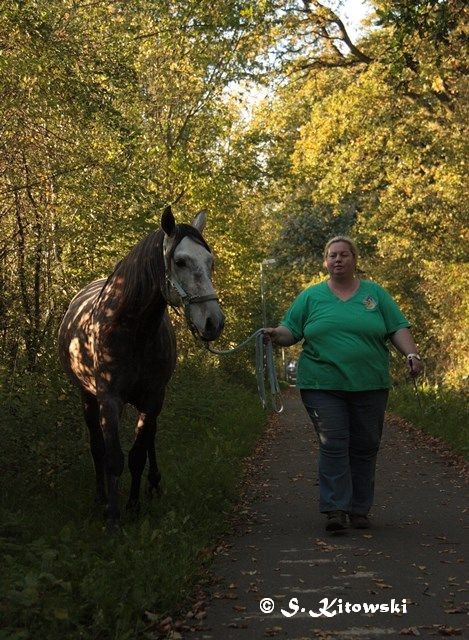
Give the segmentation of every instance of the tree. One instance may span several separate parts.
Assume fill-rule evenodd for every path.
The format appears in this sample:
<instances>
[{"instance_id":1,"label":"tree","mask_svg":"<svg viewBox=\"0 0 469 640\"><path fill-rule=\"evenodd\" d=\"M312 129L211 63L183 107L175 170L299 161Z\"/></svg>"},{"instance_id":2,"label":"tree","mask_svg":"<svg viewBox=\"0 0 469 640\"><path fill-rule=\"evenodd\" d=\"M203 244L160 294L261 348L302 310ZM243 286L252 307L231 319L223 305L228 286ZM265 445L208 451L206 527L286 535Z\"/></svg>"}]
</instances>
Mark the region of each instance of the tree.
<instances>
[{"instance_id":1,"label":"tree","mask_svg":"<svg viewBox=\"0 0 469 640\"><path fill-rule=\"evenodd\" d=\"M29 369L34 368L60 318L63 305L84 281L111 271L113 264L143 235L159 224L158 213L166 202L180 203L181 215L188 215L223 183L219 178L221 140L229 124L229 111L220 100L225 86L237 78L256 55L256 33L263 30L260 3L247 13L243 2L233 0L216 7L208 2L155 3L149 0L131 2L18 1L10 0L1 5L2 27L0 33L4 71L0 82L2 146L0 150L1 214L5 232L0 252L4 268L0 328L3 359L8 369L19 355L25 355Z\"/></svg>"},{"instance_id":2,"label":"tree","mask_svg":"<svg viewBox=\"0 0 469 640\"><path fill-rule=\"evenodd\" d=\"M317 2L307 18L331 20L331 29L319 30L314 44L297 31L303 24L293 10L288 19L290 28L295 15L297 46L298 58L288 60L289 77L272 106L264 104L258 117L264 138L259 154L265 167L277 167L277 174L270 176L269 189L279 197L276 204L279 244L286 251L285 260L313 268L312 252L317 255L322 238L349 229L358 238L368 272L390 288L415 324L432 371L447 380L448 363L460 362L456 350L447 344L461 345L461 329L448 314L448 299L438 281L445 281L444 268L456 273L456 264L467 260L464 238L467 213L463 185L465 113L463 67L467 58L462 48L462 17L450 3L419 3L410 10L409 3L376 3L381 22L358 45L368 58L359 60L353 49L334 54L319 40L336 39L341 31L333 12L322 10ZM461 296L461 286L454 285L454 296ZM302 68L302 75L292 75L290 70ZM273 114L282 114L280 127ZM451 380L462 376L451 372ZM303 64L308 56L312 64Z\"/></svg>"}]
</instances>

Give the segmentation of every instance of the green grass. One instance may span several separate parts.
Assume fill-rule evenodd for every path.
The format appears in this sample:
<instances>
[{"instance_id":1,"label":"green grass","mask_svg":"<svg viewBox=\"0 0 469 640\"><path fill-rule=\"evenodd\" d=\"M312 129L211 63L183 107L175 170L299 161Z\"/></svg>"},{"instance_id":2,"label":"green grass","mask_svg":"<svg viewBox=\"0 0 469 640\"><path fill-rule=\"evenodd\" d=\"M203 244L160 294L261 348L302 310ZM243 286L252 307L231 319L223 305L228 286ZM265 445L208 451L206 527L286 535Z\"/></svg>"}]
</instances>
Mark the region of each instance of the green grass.
<instances>
[{"instance_id":1,"label":"green grass","mask_svg":"<svg viewBox=\"0 0 469 640\"><path fill-rule=\"evenodd\" d=\"M418 392L409 384L397 386L391 391L388 410L401 416L431 435L441 438L453 449L467 458L469 453L469 404L467 395L460 391L424 384L418 384Z\"/></svg>"},{"instance_id":2,"label":"green grass","mask_svg":"<svg viewBox=\"0 0 469 640\"><path fill-rule=\"evenodd\" d=\"M142 513L136 522L124 518L121 531L111 536L106 533L102 511L93 509L94 483L92 466L76 395L68 386L64 394L51 380L23 379L24 393L4 392L1 398L3 445L0 544L3 558L0 582L0 639L66 639L120 640L140 638L148 624L144 612L149 611L158 616L175 613L189 596L207 561L207 549L227 527L227 516L237 496L242 473L242 460L250 452L266 421L253 387L249 390L224 379L214 370L187 367L178 373L171 386L157 435L157 452L164 485L163 497L149 501L142 499ZM130 448L133 416L128 410L121 433L124 452ZM128 492L129 475L127 470L123 477L122 504Z\"/></svg>"}]
</instances>

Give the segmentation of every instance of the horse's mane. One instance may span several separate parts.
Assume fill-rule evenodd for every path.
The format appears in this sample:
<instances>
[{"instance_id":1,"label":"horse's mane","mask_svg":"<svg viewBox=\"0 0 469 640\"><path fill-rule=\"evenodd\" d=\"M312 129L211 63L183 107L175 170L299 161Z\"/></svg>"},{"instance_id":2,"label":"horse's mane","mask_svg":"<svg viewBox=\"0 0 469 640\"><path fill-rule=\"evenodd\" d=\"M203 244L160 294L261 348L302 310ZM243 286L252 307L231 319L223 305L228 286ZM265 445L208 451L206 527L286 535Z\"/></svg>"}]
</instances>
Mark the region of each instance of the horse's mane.
<instances>
[{"instance_id":1,"label":"horse's mane","mask_svg":"<svg viewBox=\"0 0 469 640\"><path fill-rule=\"evenodd\" d=\"M158 229L141 240L116 266L108 281L118 301L113 316L114 322L126 315L131 315L135 318L141 317L155 299L156 295L165 289L165 267L163 255L163 242L165 234L162 229ZM175 236L168 254L168 262L170 261L179 242L185 237L190 237L211 252L210 248L201 234L196 228L188 224L177 224L174 232Z\"/></svg>"}]
</instances>

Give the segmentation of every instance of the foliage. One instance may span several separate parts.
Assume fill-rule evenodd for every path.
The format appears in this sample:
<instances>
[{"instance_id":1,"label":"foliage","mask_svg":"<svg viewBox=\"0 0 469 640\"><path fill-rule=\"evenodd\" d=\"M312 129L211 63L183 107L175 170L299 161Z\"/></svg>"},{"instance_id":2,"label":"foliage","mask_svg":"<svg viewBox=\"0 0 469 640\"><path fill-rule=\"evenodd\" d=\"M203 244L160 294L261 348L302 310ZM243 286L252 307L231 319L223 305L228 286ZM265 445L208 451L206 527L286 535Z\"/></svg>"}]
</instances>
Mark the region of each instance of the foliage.
<instances>
[{"instance_id":1,"label":"foliage","mask_svg":"<svg viewBox=\"0 0 469 640\"><path fill-rule=\"evenodd\" d=\"M152 1L78 3L74 1L10 1L2 3L0 41L2 56L0 128L3 134L0 155L0 196L2 227L5 231L0 248L2 299L0 310L1 355L8 368L24 358L29 370L39 366L38 360L46 352L67 299L87 280L107 273L138 239L160 223L156 213L166 202L180 202L180 215L185 220L202 206L214 208L218 216L213 233L225 233L237 201L223 174L223 141L234 114L221 98L225 86L242 75L256 56L256 32L262 31L262 7L253 16L243 10L244 4L234 0L215 7L207 1L164 3L156 11ZM236 241L236 228L229 228L235 247L245 246L243 237Z\"/></svg>"}]
</instances>

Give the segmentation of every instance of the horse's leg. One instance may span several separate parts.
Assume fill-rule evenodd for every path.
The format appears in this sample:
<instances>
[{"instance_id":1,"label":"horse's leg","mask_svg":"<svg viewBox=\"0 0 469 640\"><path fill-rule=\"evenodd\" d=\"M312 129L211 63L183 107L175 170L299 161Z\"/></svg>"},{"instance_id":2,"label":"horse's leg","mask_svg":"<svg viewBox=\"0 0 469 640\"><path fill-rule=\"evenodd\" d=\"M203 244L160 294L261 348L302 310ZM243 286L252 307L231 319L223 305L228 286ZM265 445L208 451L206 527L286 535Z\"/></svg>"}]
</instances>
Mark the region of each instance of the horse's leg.
<instances>
[{"instance_id":1,"label":"horse's leg","mask_svg":"<svg viewBox=\"0 0 469 640\"><path fill-rule=\"evenodd\" d=\"M149 497L152 497L153 491L160 492L161 488L160 484L161 476L157 465L155 445L155 439L157 423L156 416L148 438L148 457L149 461L148 484L148 493Z\"/></svg>"},{"instance_id":2,"label":"horse's leg","mask_svg":"<svg viewBox=\"0 0 469 640\"><path fill-rule=\"evenodd\" d=\"M105 445L99 419L99 406L96 397L88 392L82 391L82 402L85 421L89 431L90 443L90 448L94 464L96 477L96 501L103 504L106 503L105 476L104 467Z\"/></svg>"},{"instance_id":3,"label":"horse's leg","mask_svg":"<svg viewBox=\"0 0 469 640\"><path fill-rule=\"evenodd\" d=\"M105 396L99 400L100 412L100 421L105 447L105 465L108 489L107 510L108 520L111 525L116 523L120 516L118 501L118 483L124 467L124 455L120 445L118 431L119 420L122 412L123 404L119 398L111 396Z\"/></svg>"},{"instance_id":4,"label":"horse's leg","mask_svg":"<svg viewBox=\"0 0 469 640\"><path fill-rule=\"evenodd\" d=\"M139 499L141 480L147 458L147 451L149 451L149 446L156 430L156 415L153 413L148 413L140 412L138 416L135 441L129 453L128 460L129 468L131 475L131 485L129 498L126 509L138 512L139 508Z\"/></svg>"}]
</instances>

